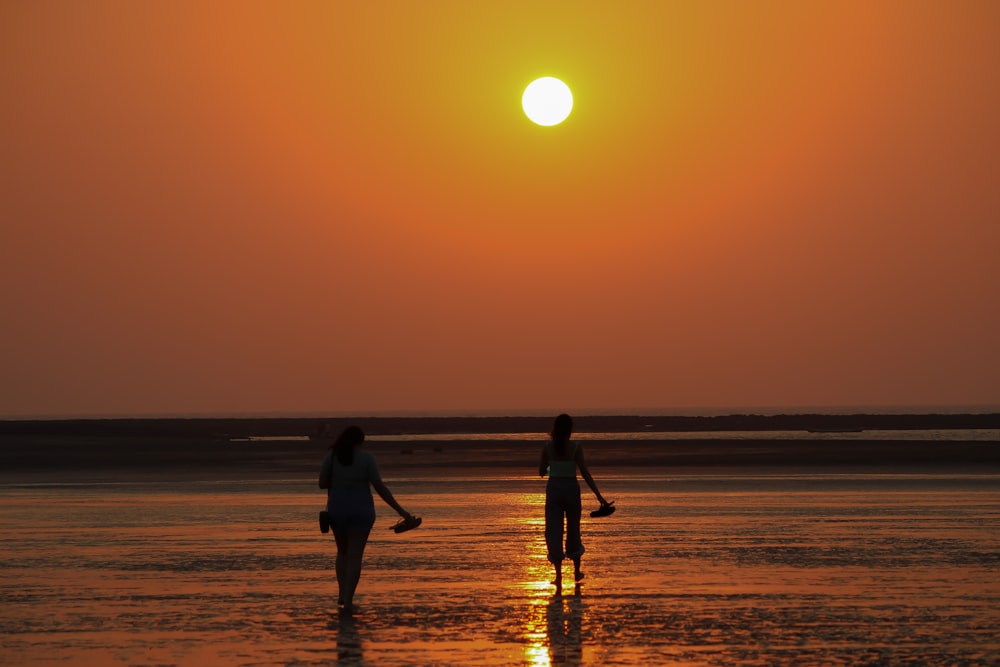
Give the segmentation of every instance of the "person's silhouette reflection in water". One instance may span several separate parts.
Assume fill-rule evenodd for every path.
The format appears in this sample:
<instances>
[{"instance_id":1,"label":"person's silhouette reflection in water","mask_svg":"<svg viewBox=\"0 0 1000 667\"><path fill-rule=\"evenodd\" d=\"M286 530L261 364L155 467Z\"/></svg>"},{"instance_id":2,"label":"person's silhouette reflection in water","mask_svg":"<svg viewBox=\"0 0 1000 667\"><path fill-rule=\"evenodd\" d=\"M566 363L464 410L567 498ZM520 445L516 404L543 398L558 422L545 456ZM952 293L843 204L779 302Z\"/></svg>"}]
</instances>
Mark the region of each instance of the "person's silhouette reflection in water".
<instances>
[{"instance_id":1,"label":"person's silhouette reflection in water","mask_svg":"<svg viewBox=\"0 0 1000 667\"><path fill-rule=\"evenodd\" d=\"M337 623L330 622L331 629L337 631L336 643L337 664L360 667L366 664L363 657L362 642L357 630L355 618L349 615L340 615Z\"/></svg>"},{"instance_id":2,"label":"person's silhouette reflection in water","mask_svg":"<svg viewBox=\"0 0 1000 667\"><path fill-rule=\"evenodd\" d=\"M549 601L547 611L547 632L551 665L578 666L582 664L582 629L583 601L579 594L579 586L576 586L574 596L564 598L560 595L556 595Z\"/></svg>"}]
</instances>

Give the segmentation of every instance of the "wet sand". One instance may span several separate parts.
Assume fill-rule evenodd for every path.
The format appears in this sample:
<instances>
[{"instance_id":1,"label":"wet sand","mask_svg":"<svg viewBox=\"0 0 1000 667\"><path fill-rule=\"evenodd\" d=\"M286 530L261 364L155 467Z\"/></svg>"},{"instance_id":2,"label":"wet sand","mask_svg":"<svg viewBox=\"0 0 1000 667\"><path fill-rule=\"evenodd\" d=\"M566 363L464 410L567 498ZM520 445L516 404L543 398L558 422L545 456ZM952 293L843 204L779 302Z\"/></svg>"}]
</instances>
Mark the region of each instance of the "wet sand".
<instances>
[{"instance_id":1,"label":"wet sand","mask_svg":"<svg viewBox=\"0 0 1000 667\"><path fill-rule=\"evenodd\" d=\"M319 532L315 516L326 500L315 484L324 445L304 439L236 441L214 437L44 433L0 436L0 662L5 665L299 665L340 663L350 665L1000 665L1000 476L995 441L920 442L881 440L589 440L586 453L602 489L621 509L611 518L584 521L586 579L556 596L541 534L544 483L536 474L538 442L436 440L371 442L384 476L405 506L426 519L422 528L399 536L388 530L394 519L383 505L368 548L357 616L345 617L337 610L332 538Z\"/></svg>"},{"instance_id":2,"label":"wet sand","mask_svg":"<svg viewBox=\"0 0 1000 667\"><path fill-rule=\"evenodd\" d=\"M0 647L5 665L300 665L340 663L350 665L996 665L1000 659L1000 478L994 474L800 472L764 466L738 471L687 468L683 474L656 468L593 469L606 495L617 500L620 511L608 519L584 519L586 577L580 588L555 595L541 537L543 481L519 468L468 468L456 475L433 474L421 466L398 465L386 451L380 462L389 485L408 508L426 518L422 528L398 536L387 529L394 520L383 506L367 552L356 617L345 617L337 611L332 539L318 531L315 514L325 501L311 474L283 477L272 471L252 479L138 479L132 474L57 482L33 476L0 486Z\"/></svg>"}]
</instances>

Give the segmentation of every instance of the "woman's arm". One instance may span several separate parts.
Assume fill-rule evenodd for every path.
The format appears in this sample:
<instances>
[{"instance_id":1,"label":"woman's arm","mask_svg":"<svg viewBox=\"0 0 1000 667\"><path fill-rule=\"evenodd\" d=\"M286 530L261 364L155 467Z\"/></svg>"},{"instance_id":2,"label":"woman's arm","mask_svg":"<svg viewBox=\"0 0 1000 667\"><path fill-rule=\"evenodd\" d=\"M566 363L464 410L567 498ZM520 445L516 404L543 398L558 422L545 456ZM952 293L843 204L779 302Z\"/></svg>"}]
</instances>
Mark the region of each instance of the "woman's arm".
<instances>
[{"instance_id":1,"label":"woman's arm","mask_svg":"<svg viewBox=\"0 0 1000 667\"><path fill-rule=\"evenodd\" d=\"M607 504L607 502L601 494L590 472L585 463L582 448L578 446L576 454L576 462L579 470L582 476L602 506Z\"/></svg>"},{"instance_id":2,"label":"woman's arm","mask_svg":"<svg viewBox=\"0 0 1000 667\"><path fill-rule=\"evenodd\" d=\"M382 480L378 479L371 482L372 486L381 498L404 519L408 519L412 516L408 512L404 510L394 498L391 492Z\"/></svg>"},{"instance_id":3,"label":"woman's arm","mask_svg":"<svg viewBox=\"0 0 1000 667\"><path fill-rule=\"evenodd\" d=\"M548 448L543 446L539 468L539 475L543 477L547 474L549 465Z\"/></svg>"}]
</instances>

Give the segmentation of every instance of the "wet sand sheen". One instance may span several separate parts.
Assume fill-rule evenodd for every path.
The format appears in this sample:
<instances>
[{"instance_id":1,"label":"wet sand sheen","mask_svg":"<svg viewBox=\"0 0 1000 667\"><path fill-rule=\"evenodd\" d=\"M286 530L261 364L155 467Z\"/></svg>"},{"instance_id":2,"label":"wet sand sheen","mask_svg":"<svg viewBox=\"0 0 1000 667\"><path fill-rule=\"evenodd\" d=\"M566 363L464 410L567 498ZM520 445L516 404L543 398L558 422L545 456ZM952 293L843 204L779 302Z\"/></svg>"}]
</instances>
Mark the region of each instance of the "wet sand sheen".
<instances>
[{"instance_id":1,"label":"wet sand sheen","mask_svg":"<svg viewBox=\"0 0 1000 667\"><path fill-rule=\"evenodd\" d=\"M586 579L580 589L554 597L541 536L541 481L521 475L466 481L414 476L392 483L395 493L426 519L422 528L399 536L388 530L392 513L383 508L369 545L356 618L346 620L336 612L332 541L313 524L322 499L310 480L5 487L0 494L3 575L1 623L4 664L22 665L69 660L75 664L283 665L287 664L458 665L532 664L641 665L879 664L986 665L1000 661L1000 583L1000 480L993 476L747 475L608 477L601 488L622 507L612 518L584 521Z\"/></svg>"}]
</instances>

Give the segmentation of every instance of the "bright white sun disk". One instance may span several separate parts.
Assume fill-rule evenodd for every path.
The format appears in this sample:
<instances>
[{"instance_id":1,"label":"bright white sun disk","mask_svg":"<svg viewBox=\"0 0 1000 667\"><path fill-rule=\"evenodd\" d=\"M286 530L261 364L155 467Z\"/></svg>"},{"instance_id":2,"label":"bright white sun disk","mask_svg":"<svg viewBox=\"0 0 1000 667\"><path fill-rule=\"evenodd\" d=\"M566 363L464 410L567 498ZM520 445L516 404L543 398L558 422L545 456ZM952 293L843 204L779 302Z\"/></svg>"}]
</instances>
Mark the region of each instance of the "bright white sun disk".
<instances>
[{"instance_id":1,"label":"bright white sun disk","mask_svg":"<svg viewBox=\"0 0 1000 667\"><path fill-rule=\"evenodd\" d=\"M559 79L552 77L542 77L530 83L524 91L522 98L522 106L527 117L536 124L544 126L551 126L559 124L567 118L572 110L573 102L572 93L567 85Z\"/></svg>"}]
</instances>

